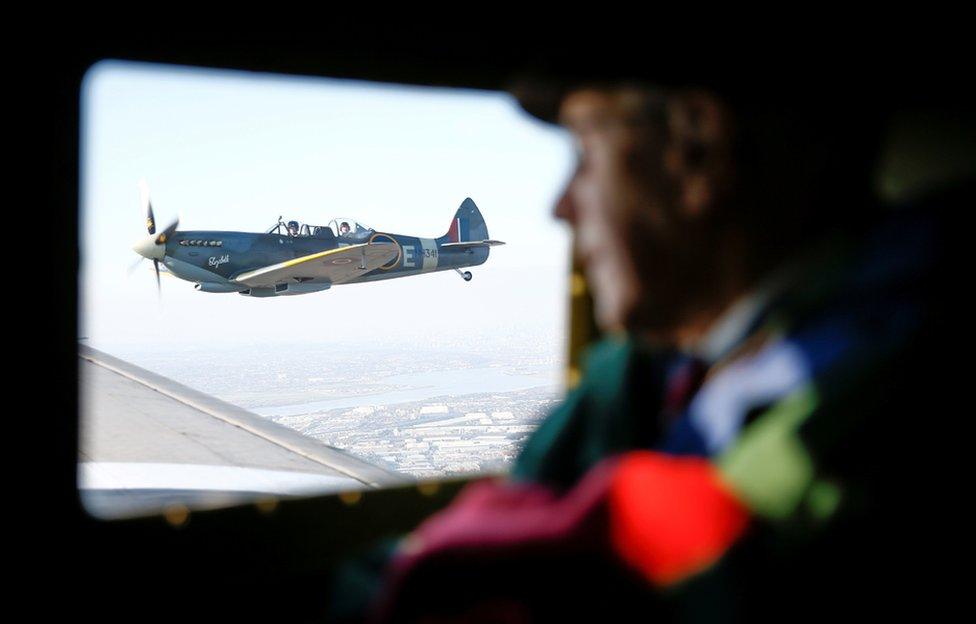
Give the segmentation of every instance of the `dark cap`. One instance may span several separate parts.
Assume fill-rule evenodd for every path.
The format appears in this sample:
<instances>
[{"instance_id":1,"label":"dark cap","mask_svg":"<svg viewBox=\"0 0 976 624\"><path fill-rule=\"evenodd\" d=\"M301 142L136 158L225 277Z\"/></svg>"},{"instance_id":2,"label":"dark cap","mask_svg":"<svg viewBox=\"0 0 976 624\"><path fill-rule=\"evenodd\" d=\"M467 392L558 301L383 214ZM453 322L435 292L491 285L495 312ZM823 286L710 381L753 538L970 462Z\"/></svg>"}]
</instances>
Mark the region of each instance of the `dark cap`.
<instances>
[{"instance_id":1,"label":"dark cap","mask_svg":"<svg viewBox=\"0 0 976 624\"><path fill-rule=\"evenodd\" d=\"M708 90L738 106L801 110L811 113L824 112L853 105L881 112L894 108L947 100L960 80L947 63L931 65L926 72L908 72L890 56L882 63L875 58L842 54L843 50L812 49L804 56L782 50L764 49L759 52L743 52L734 48L693 52L679 46L650 48L630 46L613 52L597 54L579 51L549 52L537 58L512 80L508 89L527 113L545 122L556 123L561 100L571 91L587 87L647 86L664 89L693 88ZM947 71L954 79L945 79Z\"/></svg>"},{"instance_id":2,"label":"dark cap","mask_svg":"<svg viewBox=\"0 0 976 624\"><path fill-rule=\"evenodd\" d=\"M792 91L811 90L811 85L791 72L784 75L771 72L768 59L733 59L728 55L696 55L677 48L665 49L648 47L631 47L603 53L575 51L551 52L538 58L513 80L509 89L524 110L537 119L551 123L557 122L560 102L571 91L588 87L646 86L663 89L680 88L696 88L709 90L730 99L739 100L756 97L761 93L772 89Z\"/></svg>"}]
</instances>

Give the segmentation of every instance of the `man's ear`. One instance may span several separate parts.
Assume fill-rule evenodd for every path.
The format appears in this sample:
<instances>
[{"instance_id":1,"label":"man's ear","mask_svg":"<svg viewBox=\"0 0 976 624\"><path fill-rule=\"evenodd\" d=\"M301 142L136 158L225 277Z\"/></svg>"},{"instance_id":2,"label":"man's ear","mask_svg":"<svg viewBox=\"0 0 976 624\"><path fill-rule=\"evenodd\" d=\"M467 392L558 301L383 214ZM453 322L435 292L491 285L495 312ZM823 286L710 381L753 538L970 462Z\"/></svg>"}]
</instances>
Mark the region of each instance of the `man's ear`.
<instances>
[{"instance_id":1,"label":"man's ear","mask_svg":"<svg viewBox=\"0 0 976 624\"><path fill-rule=\"evenodd\" d=\"M701 91L676 92L669 98L668 111L668 137L664 164L673 181L677 194L676 200L683 215L693 218L706 214L715 209L729 191L732 180L732 128L730 112L725 103L710 93Z\"/></svg>"}]
</instances>

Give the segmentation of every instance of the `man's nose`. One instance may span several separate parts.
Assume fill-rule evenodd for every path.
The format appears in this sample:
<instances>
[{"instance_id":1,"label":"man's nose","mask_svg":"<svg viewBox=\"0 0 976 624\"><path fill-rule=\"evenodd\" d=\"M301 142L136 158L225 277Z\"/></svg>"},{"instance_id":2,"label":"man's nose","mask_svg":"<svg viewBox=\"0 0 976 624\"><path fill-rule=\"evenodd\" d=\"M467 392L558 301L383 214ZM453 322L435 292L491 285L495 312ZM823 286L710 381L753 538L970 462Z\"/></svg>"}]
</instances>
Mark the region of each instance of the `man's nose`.
<instances>
[{"instance_id":1,"label":"man's nose","mask_svg":"<svg viewBox=\"0 0 976 624\"><path fill-rule=\"evenodd\" d=\"M575 205L568 185L555 204L553 211L554 218L565 221L570 224L575 224L576 214Z\"/></svg>"}]
</instances>

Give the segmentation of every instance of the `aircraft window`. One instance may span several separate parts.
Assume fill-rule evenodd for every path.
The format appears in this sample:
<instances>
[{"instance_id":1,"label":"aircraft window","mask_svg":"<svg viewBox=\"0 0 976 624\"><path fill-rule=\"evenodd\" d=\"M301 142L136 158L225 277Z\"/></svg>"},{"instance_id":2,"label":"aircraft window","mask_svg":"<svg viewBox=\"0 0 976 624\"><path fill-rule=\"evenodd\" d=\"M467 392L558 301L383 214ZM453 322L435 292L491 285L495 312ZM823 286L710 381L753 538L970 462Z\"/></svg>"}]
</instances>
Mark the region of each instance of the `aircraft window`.
<instances>
[{"instance_id":1,"label":"aircraft window","mask_svg":"<svg viewBox=\"0 0 976 624\"><path fill-rule=\"evenodd\" d=\"M337 218L330 221L330 226L337 237L362 237L372 232L372 229L350 218Z\"/></svg>"},{"instance_id":2,"label":"aircraft window","mask_svg":"<svg viewBox=\"0 0 976 624\"><path fill-rule=\"evenodd\" d=\"M569 235L551 221L549 209L573 167L573 146L563 132L531 122L508 94L285 77L107 61L90 69L82 91L82 255L80 282L81 434L79 485L89 510L115 516L171 503L218 505L256 494L288 495L352 489L395 479L428 479L507 470L527 437L562 394ZM145 175L158 232L181 216L173 241L201 253L170 257L164 248L144 246L146 258L126 281L118 274L140 257L121 241L146 239L146 209L136 184ZM372 240L374 256L339 253L305 262L301 257ZM470 197L483 217L483 227L455 217ZM440 247L444 241L476 242L489 238L506 242L505 246ZM304 223L292 245L279 244L292 220ZM355 213L372 224L332 215ZM268 229L268 216L287 211ZM234 180L215 192L214 180ZM237 243L253 232L253 244Z\"/></svg>"},{"instance_id":3,"label":"aircraft window","mask_svg":"<svg viewBox=\"0 0 976 624\"><path fill-rule=\"evenodd\" d=\"M312 231L312 236L325 236L331 234L330 228L323 226L313 226Z\"/></svg>"},{"instance_id":4,"label":"aircraft window","mask_svg":"<svg viewBox=\"0 0 976 624\"><path fill-rule=\"evenodd\" d=\"M288 225L288 222L280 221L266 231L267 234L276 234L280 236L307 236L307 227L303 224L299 224L293 235Z\"/></svg>"}]
</instances>

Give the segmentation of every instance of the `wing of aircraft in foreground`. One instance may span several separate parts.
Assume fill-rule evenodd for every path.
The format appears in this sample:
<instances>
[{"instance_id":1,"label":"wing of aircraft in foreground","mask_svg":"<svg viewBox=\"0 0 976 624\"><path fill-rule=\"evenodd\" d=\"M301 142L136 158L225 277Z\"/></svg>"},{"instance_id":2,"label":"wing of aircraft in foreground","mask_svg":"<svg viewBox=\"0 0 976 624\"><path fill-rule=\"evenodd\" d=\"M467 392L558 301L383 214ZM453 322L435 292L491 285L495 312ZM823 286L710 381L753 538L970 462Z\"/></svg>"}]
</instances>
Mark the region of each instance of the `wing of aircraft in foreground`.
<instances>
[{"instance_id":1,"label":"wing of aircraft in foreground","mask_svg":"<svg viewBox=\"0 0 976 624\"><path fill-rule=\"evenodd\" d=\"M243 409L86 346L79 345L81 418L79 460L79 486L85 506L98 516L113 517L154 513L176 504L188 507L214 507L262 498L358 490L402 484L406 479Z\"/></svg>"}]
</instances>

